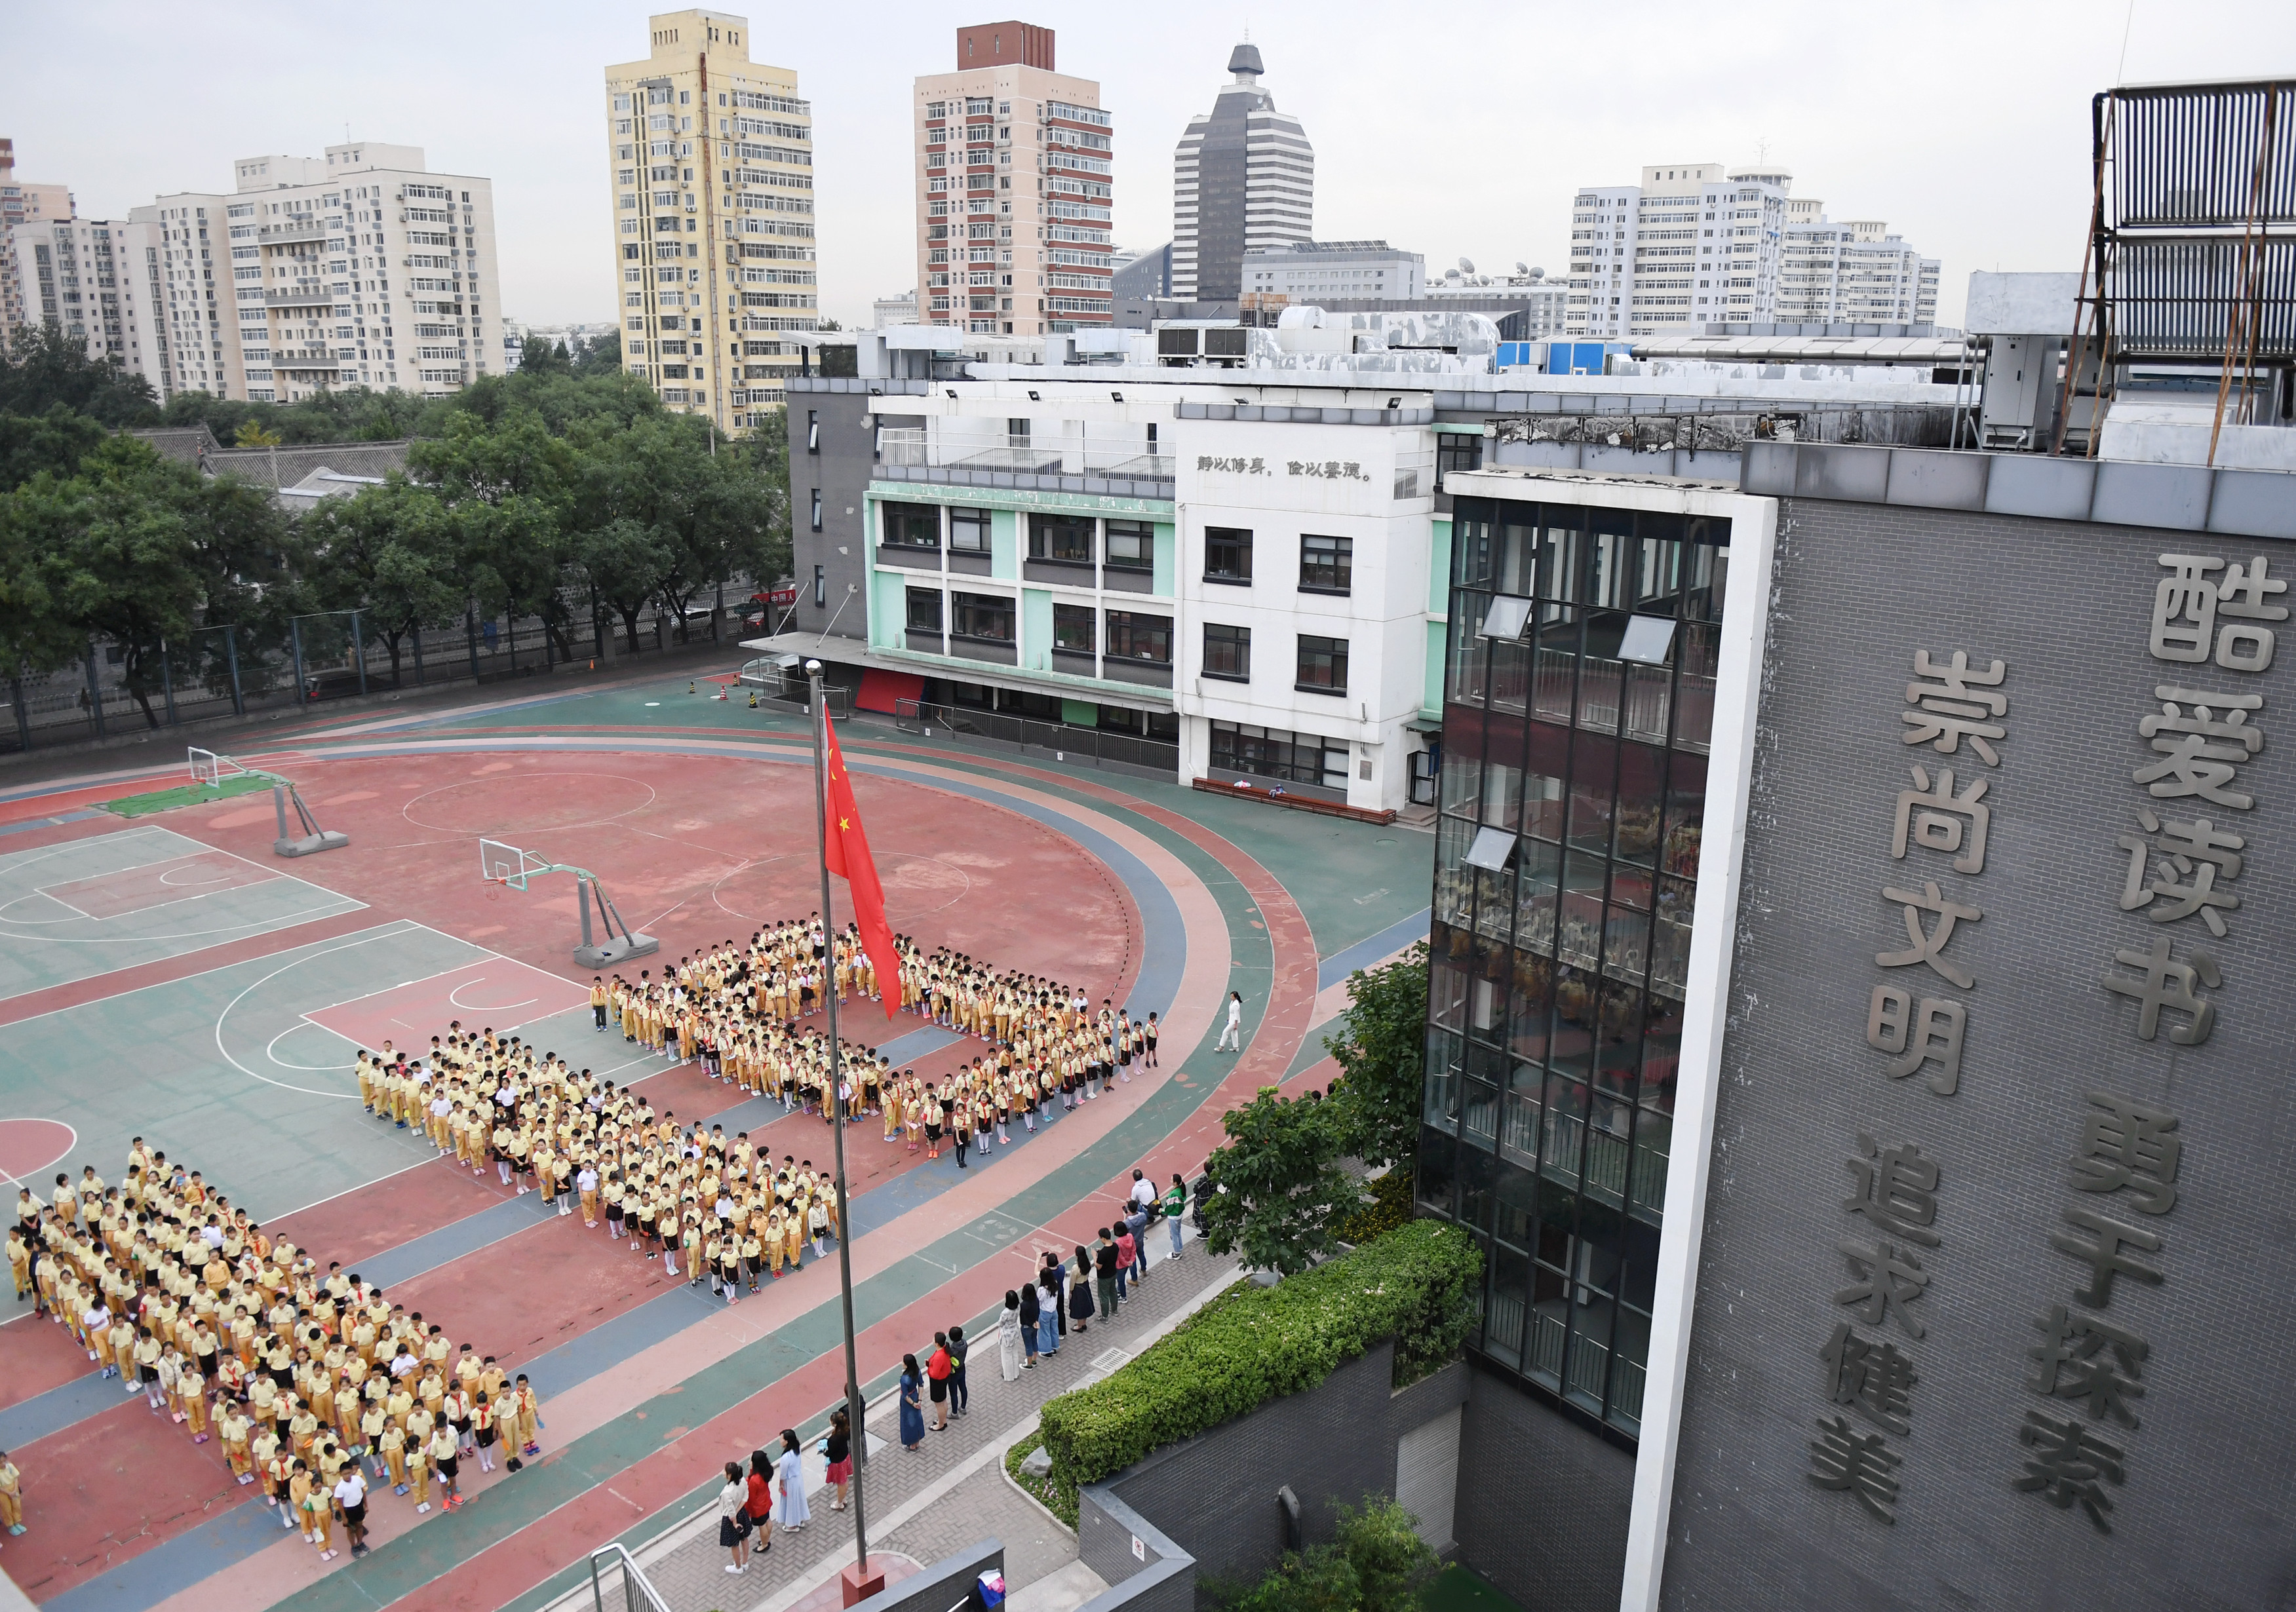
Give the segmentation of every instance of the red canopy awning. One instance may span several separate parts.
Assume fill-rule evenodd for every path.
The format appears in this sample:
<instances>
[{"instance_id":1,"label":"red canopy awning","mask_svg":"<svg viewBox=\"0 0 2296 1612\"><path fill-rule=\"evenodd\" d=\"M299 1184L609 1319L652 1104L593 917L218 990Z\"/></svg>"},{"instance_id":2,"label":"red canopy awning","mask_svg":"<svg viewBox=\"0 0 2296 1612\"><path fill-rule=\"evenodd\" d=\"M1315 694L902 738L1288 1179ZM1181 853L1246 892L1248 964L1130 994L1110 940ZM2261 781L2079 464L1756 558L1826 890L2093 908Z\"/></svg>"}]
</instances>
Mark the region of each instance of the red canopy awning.
<instances>
[{"instance_id":1,"label":"red canopy awning","mask_svg":"<svg viewBox=\"0 0 2296 1612\"><path fill-rule=\"evenodd\" d=\"M857 708L896 715L896 701L899 700L920 700L922 695L923 681L922 675L872 667L864 669L862 681L855 702Z\"/></svg>"}]
</instances>

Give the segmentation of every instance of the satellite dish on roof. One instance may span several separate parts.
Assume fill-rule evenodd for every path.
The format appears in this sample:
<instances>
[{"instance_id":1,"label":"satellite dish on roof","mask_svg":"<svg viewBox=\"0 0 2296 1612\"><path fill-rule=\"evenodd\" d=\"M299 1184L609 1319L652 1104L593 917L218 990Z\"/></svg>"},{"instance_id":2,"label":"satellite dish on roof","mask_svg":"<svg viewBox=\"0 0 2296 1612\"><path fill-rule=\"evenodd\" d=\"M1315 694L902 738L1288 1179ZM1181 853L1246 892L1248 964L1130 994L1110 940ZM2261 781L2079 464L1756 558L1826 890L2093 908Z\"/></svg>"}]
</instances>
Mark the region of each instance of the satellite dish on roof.
<instances>
[{"instance_id":1,"label":"satellite dish on roof","mask_svg":"<svg viewBox=\"0 0 2296 1612\"><path fill-rule=\"evenodd\" d=\"M1543 280L1546 271L1541 267L1533 266L1527 271L1529 279L1535 282Z\"/></svg>"},{"instance_id":2,"label":"satellite dish on roof","mask_svg":"<svg viewBox=\"0 0 2296 1612\"><path fill-rule=\"evenodd\" d=\"M1514 266L1516 274L1525 274L1529 272L1527 266L1519 259Z\"/></svg>"},{"instance_id":3,"label":"satellite dish on roof","mask_svg":"<svg viewBox=\"0 0 2296 1612\"><path fill-rule=\"evenodd\" d=\"M1468 274L1472 274L1475 272L1473 263L1467 258L1463 256L1457 260L1460 270Z\"/></svg>"}]
</instances>

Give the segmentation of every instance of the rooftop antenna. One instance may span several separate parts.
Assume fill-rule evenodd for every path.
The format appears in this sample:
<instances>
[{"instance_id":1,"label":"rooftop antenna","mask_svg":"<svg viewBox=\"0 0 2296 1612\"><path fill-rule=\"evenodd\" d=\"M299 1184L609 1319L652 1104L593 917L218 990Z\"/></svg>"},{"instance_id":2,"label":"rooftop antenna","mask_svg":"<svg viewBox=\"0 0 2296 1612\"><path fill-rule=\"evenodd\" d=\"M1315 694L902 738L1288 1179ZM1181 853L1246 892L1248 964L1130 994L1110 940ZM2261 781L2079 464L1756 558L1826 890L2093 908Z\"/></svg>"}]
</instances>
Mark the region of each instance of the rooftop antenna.
<instances>
[{"instance_id":1,"label":"rooftop antenna","mask_svg":"<svg viewBox=\"0 0 2296 1612\"><path fill-rule=\"evenodd\" d=\"M2133 25L2136 0L2129 0L2124 28L2124 36L2119 62L2117 66L2114 82L2119 84L2124 81L2127 53Z\"/></svg>"}]
</instances>

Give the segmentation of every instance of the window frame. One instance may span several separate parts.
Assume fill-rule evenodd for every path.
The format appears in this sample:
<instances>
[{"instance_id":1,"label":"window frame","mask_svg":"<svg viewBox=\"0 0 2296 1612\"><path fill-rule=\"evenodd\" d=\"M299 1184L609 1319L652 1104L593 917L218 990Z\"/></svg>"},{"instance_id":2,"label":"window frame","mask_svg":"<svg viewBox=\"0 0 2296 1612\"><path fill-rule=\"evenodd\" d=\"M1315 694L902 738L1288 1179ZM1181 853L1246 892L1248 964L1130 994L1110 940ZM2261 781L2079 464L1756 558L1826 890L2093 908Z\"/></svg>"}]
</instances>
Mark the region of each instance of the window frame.
<instances>
[{"instance_id":1,"label":"window frame","mask_svg":"<svg viewBox=\"0 0 2296 1612\"><path fill-rule=\"evenodd\" d=\"M1154 524L1145 520L1108 519L1103 521L1101 541L1103 563L1107 569L1143 573L1152 573L1154 563ZM1119 536L1128 541L1136 536L1140 545L1139 559L1119 559L1117 546Z\"/></svg>"},{"instance_id":2,"label":"window frame","mask_svg":"<svg viewBox=\"0 0 2296 1612\"><path fill-rule=\"evenodd\" d=\"M1077 516L1062 511L1030 511L1029 519L1027 558L1032 562L1088 569L1096 564L1099 548L1096 517ZM1080 530L1084 536L1084 552L1081 557L1050 552L1049 533Z\"/></svg>"},{"instance_id":3,"label":"window frame","mask_svg":"<svg viewBox=\"0 0 2296 1612\"><path fill-rule=\"evenodd\" d=\"M1074 604L1055 601L1053 606L1053 648L1055 652L1095 656L1099 653L1099 625L1095 610L1090 604ZM1086 639L1081 646L1063 641L1063 627L1074 628L1080 624Z\"/></svg>"},{"instance_id":4,"label":"window frame","mask_svg":"<svg viewBox=\"0 0 2296 1612\"><path fill-rule=\"evenodd\" d=\"M917 504L888 500L879 503L879 544L882 547L939 552L942 545L940 505ZM904 523L930 515L932 524L932 541L929 544L914 541L910 536L893 536L892 528L897 520Z\"/></svg>"},{"instance_id":5,"label":"window frame","mask_svg":"<svg viewBox=\"0 0 2296 1612\"><path fill-rule=\"evenodd\" d=\"M950 552L988 554L993 551L993 512L986 507L948 506L945 544ZM960 531L969 532L977 529L979 536L978 545L959 540Z\"/></svg>"},{"instance_id":6,"label":"window frame","mask_svg":"<svg viewBox=\"0 0 2296 1612\"><path fill-rule=\"evenodd\" d=\"M1171 667L1171 647L1174 617L1137 611L1111 610L1104 612L1106 618L1103 625L1103 656L1107 659L1119 659L1128 664ZM1160 644L1161 655L1149 656L1134 653L1129 646L1136 632L1145 634Z\"/></svg>"},{"instance_id":7,"label":"window frame","mask_svg":"<svg viewBox=\"0 0 2296 1612\"><path fill-rule=\"evenodd\" d=\"M1250 628L1245 626L1206 621L1203 625L1201 676L1221 681L1245 683L1250 683ZM1226 652L1216 658L1227 661L1230 669L1215 669L1215 642L1222 643ZM1224 635L1216 641L1214 634Z\"/></svg>"},{"instance_id":8,"label":"window frame","mask_svg":"<svg viewBox=\"0 0 2296 1612\"><path fill-rule=\"evenodd\" d=\"M951 591L949 636L981 642L1012 645L1016 642L1015 632L1016 601L1009 595ZM982 614L1001 615L1004 630L1002 636L969 630L972 626L981 624Z\"/></svg>"},{"instance_id":9,"label":"window frame","mask_svg":"<svg viewBox=\"0 0 2296 1612\"><path fill-rule=\"evenodd\" d=\"M1252 564L1253 533L1251 529L1207 526L1204 530L1203 581L1222 585L1250 586L1252 583ZM1215 570L1214 566L1215 543L1232 549L1240 560L1240 565L1226 570Z\"/></svg>"},{"instance_id":10,"label":"window frame","mask_svg":"<svg viewBox=\"0 0 2296 1612\"><path fill-rule=\"evenodd\" d=\"M1348 638L1301 634L1295 640L1295 691L1331 697L1343 697L1348 693L1349 645ZM1310 656L1320 656L1330 676L1327 682L1309 681Z\"/></svg>"},{"instance_id":11,"label":"window frame","mask_svg":"<svg viewBox=\"0 0 2296 1612\"><path fill-rule=\"evenodd\" d=\"M1299 592L1343 597L1351 595L1353 537L1329 534L1304 533L1300 534ZM1310 544L1333 544L1330 561L1310 561ZM1332 580L1309 581L1311 572Z\"/></svg>"},{"instance_id":12,"label":"window frame","mask_svg":"<svg viewBox=\"0 0 2296 1612\"><path fill-rule=\"evenodd\" d=\"M929 632L938 636L944 632L947 614L946 593L941 589L913 586L905 587L905 632ZM931 608L930 623L919 620L919 606L922 601L930 601Z\"/></svg>"}]
</instances>

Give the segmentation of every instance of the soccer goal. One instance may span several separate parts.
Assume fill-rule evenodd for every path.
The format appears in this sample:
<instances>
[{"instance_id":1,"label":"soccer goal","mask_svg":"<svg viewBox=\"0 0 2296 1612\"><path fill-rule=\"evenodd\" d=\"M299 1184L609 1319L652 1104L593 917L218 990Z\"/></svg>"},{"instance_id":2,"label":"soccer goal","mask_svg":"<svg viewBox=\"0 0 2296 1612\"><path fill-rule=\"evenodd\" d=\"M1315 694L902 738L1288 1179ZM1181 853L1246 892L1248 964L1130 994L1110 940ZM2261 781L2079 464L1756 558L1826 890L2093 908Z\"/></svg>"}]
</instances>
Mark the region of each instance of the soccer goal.
<instances>
[{"instance_id":1,"label":"soccer goal","mask_svg":"<svg viewBox=\"0 0 2296 1612\"><path fill-rule=\"evenodd\" d=\"M225 778L248 774L250 771L229 757L195 747L189 747L188 751L189 772L194 782L204 787L219 787Z\"/></svg>"}]
</instances>

